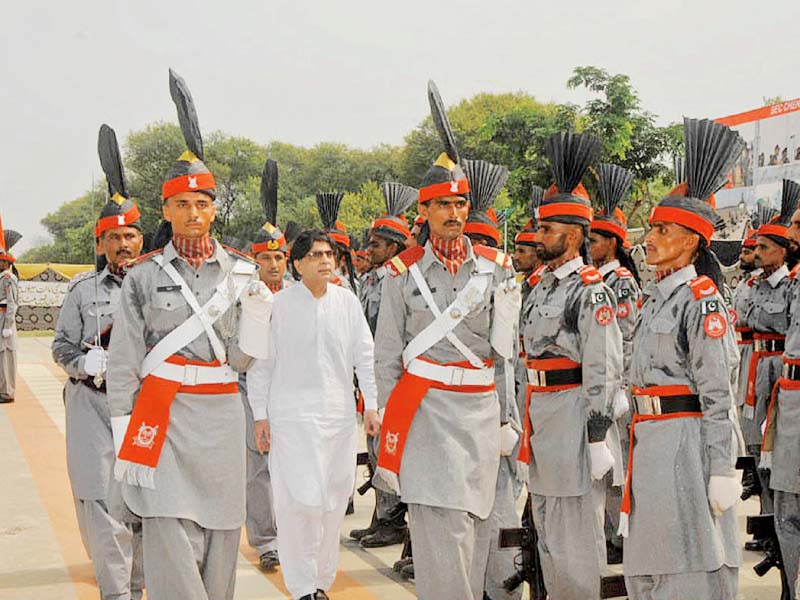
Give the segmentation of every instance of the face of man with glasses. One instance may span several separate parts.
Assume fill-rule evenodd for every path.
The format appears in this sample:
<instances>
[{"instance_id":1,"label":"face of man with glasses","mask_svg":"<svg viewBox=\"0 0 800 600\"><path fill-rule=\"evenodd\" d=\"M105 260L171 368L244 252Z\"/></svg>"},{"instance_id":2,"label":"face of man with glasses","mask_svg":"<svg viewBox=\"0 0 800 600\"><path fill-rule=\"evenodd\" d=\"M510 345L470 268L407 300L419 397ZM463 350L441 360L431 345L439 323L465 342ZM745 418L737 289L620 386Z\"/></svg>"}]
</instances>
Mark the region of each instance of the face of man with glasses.
<instances>
[{"instance_id":1,"label":"face of man with glasses","mask_svg":"<svg viewBox=\"0 0 800 600\"><path fill-rule=\"evenodd\" d=\"M324 282L327 283L332 277L334 269L335 259L335 251L328 242L320 241L314 241L310 250L300 259L295 261L295 267L300 275L303 282L310 287L314 287Z\"/></svg>"}]
</instances>

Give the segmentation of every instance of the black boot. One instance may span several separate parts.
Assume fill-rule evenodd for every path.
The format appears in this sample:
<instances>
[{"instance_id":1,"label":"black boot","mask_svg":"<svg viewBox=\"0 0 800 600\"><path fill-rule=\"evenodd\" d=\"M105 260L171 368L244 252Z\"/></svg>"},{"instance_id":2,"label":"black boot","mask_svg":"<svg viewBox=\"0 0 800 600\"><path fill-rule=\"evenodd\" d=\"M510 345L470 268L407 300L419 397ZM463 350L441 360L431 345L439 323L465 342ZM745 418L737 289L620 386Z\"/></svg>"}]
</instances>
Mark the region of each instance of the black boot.
<instances>
[{"instance_id":1,"label":"black boot","mask_svg":"<svg viewBox=\"0 0 800 600\"><path fill-rule=\"evenodd\" d=\"M329 598L327 594L322 589L318 589L315 596L315 600L329 600Z\"/></svg>"},{"instance_id":2,"label":"black boot","mask_svg":"<svg viewBox=\"0 0 800 600\"><path fill-rule=\"evenodd\" d=\"M346 515L349 515L354 514L354 502L352 497L351 497L347 506L346 511Z\"/></svg>"},{"instance_id":3,"label":"black boot","mask_svg":"<svg viewBox=\"0 0 800 600\"><path fill-rule=\"evenodd\" d=\"M410 562L401 569L400 573L404 578L409 579L414 579L415 574L414 569L413 558Z\"/></svg>"},{"instance_id":4,"label":"black boot","mask_svg":"<svg viewBox=\"0 0 800 600\"><path fill-rule=\"evenodd\" d=\"M267 572L276 572L276 567L280 564L277 551L275 550L271 550L262 554L259 558L259 567L262 571Z\"/></svg>"},{"instance_id":5,"label":"black boot","mask_svg":"<svg viewBox=\"0 0 800 600\"><path fill-rule=\"evenodd\" d=\"M623 551L621 547L618 547L611 543L607 541L606 543L607 557L607 564L611 565L622 564L623 562Z\"/></svg>"},{"instance_id":6,"label":"black boot","mask_svg":"<svg viewBox=\"0 0 800 600\"><path fill-rule=\"evenodd\" d=\"M405 566L411 565L413 561L413 557L408 557L400 559L393 564L393 571L400 573Z\"/></svg>"},{"instance_id":7,"label":"black boot","mask_svg":"<svg viewBox=\"0 0 800 600\"><path fill-rule=\"evenodd\" d=\"M374 508L371 521L369 527L362 529L354 529L349 532L349 537L356 540L360 540L364 537L371 534L376 532L378 527L378 521L376 511Z\"/></svg>"},{"instance_id":8,"label":"black boot","mask_svg":"<svg viewBox=\"0 0 800 600\"><path fill-rule=\"evenodd\" d=\"M376 530L372 533L361 538L360 545L366 548L375 548L384 547L396 544L400 544L405 541L407 529L405 524L399 525L395 522L381 519L378 523Z\"/></svg>"}]
</instances>

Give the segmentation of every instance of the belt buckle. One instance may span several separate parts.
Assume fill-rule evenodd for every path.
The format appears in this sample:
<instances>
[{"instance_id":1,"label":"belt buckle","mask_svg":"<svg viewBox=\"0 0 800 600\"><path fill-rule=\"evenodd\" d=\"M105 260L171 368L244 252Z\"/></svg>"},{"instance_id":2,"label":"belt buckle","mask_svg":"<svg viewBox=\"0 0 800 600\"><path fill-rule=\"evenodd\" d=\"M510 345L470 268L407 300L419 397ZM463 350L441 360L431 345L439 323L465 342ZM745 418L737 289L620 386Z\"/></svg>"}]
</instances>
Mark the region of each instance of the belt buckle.
<instances>
[{"instance_id":1,"label":"belt buckle","mask_svg":"<svg viewBox=\"0 0 800 600\"><path fill-rule=\"evenodd\" d=\"M196 385L198 377L199 369L197 366L191 365L185 365L184 368L183 385L192 386Z\"/></svg>"},{"instance_id":2,"label":"belt buckle","mask_svg":"<svg viewBox=\"0 0 800 600\"><path fill-rule=\"evenodd\" d=\"M742 332L737 330L736 332L735 330L735 334L737 342L742 342L743 340Z\"/></svg>"},{"instance_id":3,"label":"belt buckle","mask_svg":"<svg viewBox=\"0 0 800 600\"><path fill-rule=\"evenodd\" d=\"M459 386L463 385L463 382L465 373L465 369L461 367L451 367L450 376L450 385L455 386Z\"/></svg>"},{"instance_id":4,"label":"belt buckle","mask_svg":"<svg viewBox=\"0 0 800 600\"><path fill-rule=\"evenodd\" d=\"M661 415L661 410L660 397L648 395L636 397L637 408L639 413L647 415Z\"/></svg>"}]
</instances>

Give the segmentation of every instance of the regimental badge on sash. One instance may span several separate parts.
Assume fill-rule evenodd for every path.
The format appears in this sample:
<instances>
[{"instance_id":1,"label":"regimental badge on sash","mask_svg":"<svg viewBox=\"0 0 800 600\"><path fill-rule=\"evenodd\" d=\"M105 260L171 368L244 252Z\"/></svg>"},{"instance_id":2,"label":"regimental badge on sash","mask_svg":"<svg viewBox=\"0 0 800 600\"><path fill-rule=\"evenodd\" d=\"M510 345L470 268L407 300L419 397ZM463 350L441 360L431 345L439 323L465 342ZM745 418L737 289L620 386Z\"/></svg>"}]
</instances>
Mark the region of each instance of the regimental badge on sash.
<instances>
[{"instance_id":1,"label":"regimental badge on sash","mask_svg":"<svg viewBox=\"0 0 800 600\"><path fill-rule=\"evenodd\" d=\"M133 445L148 449L152 449L158 432L158 426L147 426L143 421L138 430L137 434L133 439Z\"/></svg>"},{"instance_id":2,"label":"regimental badge on sash","mask_svg":"<svg viewBox=\"0 0 800 600\"><path fill-rule=\"evenodd\" d=\"M387 432L386 436L385 449L386 453L392 455L396 454L397 448L397 444L399 440L399 433Z\"/></svg>"}]
</instances>

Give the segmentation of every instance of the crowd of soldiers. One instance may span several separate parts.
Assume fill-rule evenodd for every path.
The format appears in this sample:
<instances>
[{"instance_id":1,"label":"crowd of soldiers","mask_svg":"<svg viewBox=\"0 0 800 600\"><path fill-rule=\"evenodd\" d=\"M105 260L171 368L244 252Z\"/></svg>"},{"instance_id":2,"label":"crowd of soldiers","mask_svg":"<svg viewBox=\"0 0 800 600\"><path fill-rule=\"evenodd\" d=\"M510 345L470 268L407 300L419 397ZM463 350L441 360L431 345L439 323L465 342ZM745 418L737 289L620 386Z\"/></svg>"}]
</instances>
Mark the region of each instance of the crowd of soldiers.
<instances>
[{"instance_id":1,"label":"crowd of soldiers","mask_svg":"<svg viewBox=\"0 0 800 600\"><path fill-rule=\"evenodd\" d=\"M317 203L327 238L337 255L334 283L357 293L373 336L381 432L366 439L376 504L369 527L349 532L364 548L406 543L398 569L415 580L417 595L427 600L520 599L522 590L507 583L517 572L517 550L499 547L500 529L520 527L517 502L526 484L544 584L551 600L598 599L609 564L622 563L628 597L639 599L736 599L742 555L735 510L736 500L760 490L763 514L773 514L788 582L794 590L800 559L800 337L794 265L800 240L800 184L785 180L779 213L761 211L743 242L740 266L745 275L730 296L710 243L721 223L713 201L744 145L736 133L710 120L685 119L686 158L679 184L653 208L643 246L656 279L641 289L622 206L634 176L623 167L595 163L601 144L589 134L558 133L545 143L554 184L533 190L530 219L514 238L513 258L501 252L501 226L492 205L509 176L505 167L460 157L438 89L430 82L427 96L443 150L415 188L396 183L382 185L387 211L374 219L361 250L338 219L343 193L318 194ZM111 196L95 223L94 237L104 264L73 279L60 311L52 357L70 375L65 390L68 469L82 536L103 598L151 598L232 599L241 525L267 572L281 564L262 417L254 417L244 376L254 359L265 358L272 296L294 283L287 257L299 227L277 228L278 170L273 160L265 164L261 196L266 222L240 251L221 244L208 235L214 216L215 182L206 165L194 103L182 79L170 71L170 88L187 146L163 183L163 222L145 255L140 211L129 197L115 133L104 124L97 145ZM13 400L16 285L5 241L0 249L0 401ZM753 456L760 467L741 482L734 467L739 456ZM328 581L300 600L327 598ZM411 224L404 216L416 202L418 216ZM763 550L764 539L753 539L747 548Z\"/></svg>"}]
</instances>

